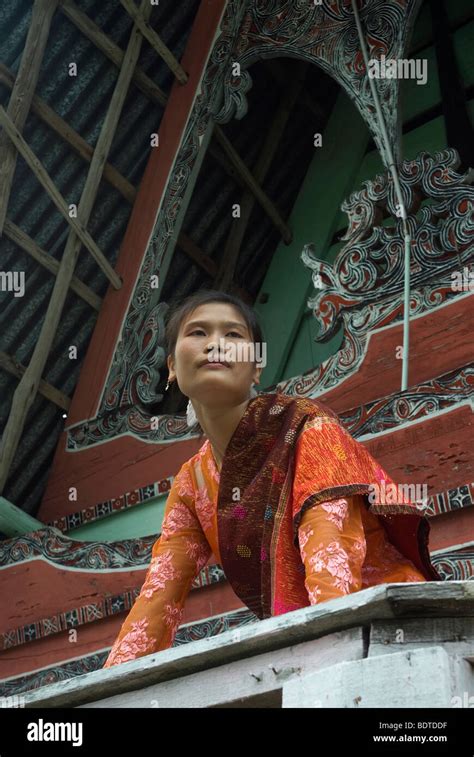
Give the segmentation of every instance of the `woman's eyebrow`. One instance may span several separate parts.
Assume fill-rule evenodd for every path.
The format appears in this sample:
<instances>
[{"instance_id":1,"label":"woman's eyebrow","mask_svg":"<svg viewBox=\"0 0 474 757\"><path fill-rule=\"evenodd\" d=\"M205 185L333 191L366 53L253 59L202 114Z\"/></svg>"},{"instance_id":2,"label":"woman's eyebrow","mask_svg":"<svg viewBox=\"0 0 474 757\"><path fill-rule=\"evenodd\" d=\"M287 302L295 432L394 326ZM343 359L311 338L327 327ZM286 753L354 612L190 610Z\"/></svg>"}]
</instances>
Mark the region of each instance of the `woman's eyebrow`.
<instances>
[{"instance_id":1,"label":"woman's eyebrow","mask_svg":"<svg viewBox=\"0 0 474 757\"><path fill-rule=\"evenodd\" d=\"M220 325L227 327L234 326L238 327L242 329L246 329L245 325L238 322L232 321L223 321ZM203 321L192 321L186 325L186 329L190 327L197 326L209 326L211 322Z\"/></svg>"}]
</instances>

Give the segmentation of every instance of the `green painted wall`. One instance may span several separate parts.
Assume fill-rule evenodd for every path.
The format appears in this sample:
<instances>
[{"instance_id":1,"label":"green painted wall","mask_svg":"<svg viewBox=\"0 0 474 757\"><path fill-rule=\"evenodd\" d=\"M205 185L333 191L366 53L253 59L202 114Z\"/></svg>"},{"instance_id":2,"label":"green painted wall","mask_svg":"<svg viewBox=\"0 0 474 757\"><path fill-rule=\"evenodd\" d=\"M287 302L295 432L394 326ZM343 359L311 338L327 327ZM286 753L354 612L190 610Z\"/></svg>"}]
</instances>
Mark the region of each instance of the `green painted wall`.
<instances>
[{"instance_id":1,"label":"green painted wall","mask_svg":"<svg viewBox=\"0 0 474 757\"><path fill-rule=\"evenodd\" d=\"M156 534L160 533L167 499L167 495L161 495L146 502L123 511L119 511L107 517L71 530L66 533L69 538L86 541L114 541Z\"/></svg>"}]
</instances>

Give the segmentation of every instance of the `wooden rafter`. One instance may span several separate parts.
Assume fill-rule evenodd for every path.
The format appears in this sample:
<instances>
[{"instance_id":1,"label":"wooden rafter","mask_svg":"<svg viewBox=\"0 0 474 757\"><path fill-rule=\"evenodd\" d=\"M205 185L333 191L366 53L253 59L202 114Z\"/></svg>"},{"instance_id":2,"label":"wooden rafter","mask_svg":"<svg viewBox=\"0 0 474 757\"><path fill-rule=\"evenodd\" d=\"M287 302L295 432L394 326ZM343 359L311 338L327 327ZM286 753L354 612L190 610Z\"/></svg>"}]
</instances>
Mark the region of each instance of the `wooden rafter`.
<instances>
[{"instance_id":1,"label":"wooden rafter","mask_svg":"<svg viewBox=\"0 0 474 757\"><path fill-rule=\"evenodd\" d=\"M31 257L53 275L57 275L60 265L58 261L44 250L30 237L21 229L15 224L7 218L4 227L4 235L9 238ZM74 275L71 280L70 287L74 292L88 304L97 311L99 311L102 303L102 298L98 295L88 286L81 281L78 277Z\"/></svg>"},{"instance_id":2,"label":"wooden rafter","mask_svg":"<svg viewBox=\"0 0 474 757\"><path fill-rule=\"evenodd\" d=\"M82 158L88 162L92 160L94 148L41 98L34 94L32 101L31 110ZM136 196L136 189L133 184L116 169L110 162L106 162L104 169L104 179L120 193L132 205ZM12 90L15 80L13 74L4 64L0 63L0 82Z\"/></svg>"},{"instance_id":3,"label":"wooden rafter","mask_svg":"<svg viewBox=\"0 0 474 757\"><path fill-rule=\"evenodd\" d=\"M117 68L121 68L125 54L123 50L107 35L71 0L60 0L60 10L88 40L110 60ZM137 65L132 78L133 82L151 102L155 102L164 107L167 102L167 97L163 90L144 72Z\"/></svg>"},{"instance_id":4,"label":"wooden rafter","mask_svg":"<svg viewBox=\"0 0 474 757\"><path fill-rule=\"evenodd\" d=\"M9 100L7 112L9 118L19 132L23 130L37 82L52 19L59 0L35 0L33 7L31 20L17 78ZM6 134L0 134L0 236L1 236L6 216L8 203L17 159L17 150Z\"/></svg>"},{"instance_id":5,"label":"wooden rafter","mask_svg":"<svg viewBox=\"0 0 474 757\"><path fill-rule=\"evenodd\" d=\"M286 87L280 100L279 104L253 172L257 182L263 183L279 145L292 110L304 87L304 82L308 64L301 61L298 65L298 73ZM233 220L214 286L227 290L232 282L241 246L255 202L254 195L247 190L243 193L240 203L240 217Z\"/></svg>"},{"instance_id":6,"label":"wooden rafter","mask_svg":"<svg viewBox=\"0 0 474 757\"><path fill-rule=\"evenodd\" d=\"M236 169L241 177L245 178L245 182L276 227L287 245L292 241L292 232L280 215L278 210L274 204L261 188L260 185L238 154L222 130L214 130L219 143L226 151Z\"/></svg>"},{"instance_id":7,"label":"wooden rafter","mask_svg":"<svg viewBox=\"0 0 474 757\"><path fill-rule=\"evenodd\" d=\"M174 74L180 84L185 84L188 80L188 76L178 61L156 32L152 28L149 23L143 16L136 6L133 0L120 0L122 5L138 27L145 38L155 50Z\"/></svg>"},{"instance_id":8,"label":"wooden rafter","mask_svg":"<svg viewBox=\"0 0 474 757\"><path fill-rule=\"evenodd\" d=\"M72 400L65 394L49 383L41 379L38 386L38 392L63 410L68 411ZM2 351L0 351L0 368L21 380L27 369L19 361Z\"/></svg>"},{"instance_id":9,"label":"wooden rafter","mask_svg":"<svg viewBox=\"0 0 474 757\"><path fill-rule=\"evenodd\" d=\"M229 176L240 184L243 188L247 187L256 197L282 235L285 241L291 238L291 233L275 206L265 194L223 133L219 126L214 127L214 136L220 144L221 150L211 143L209 147L209 153L222 167ZM105 55L116 65L120 66L123 56L123 50L117 45L78 8L73 0L61 0L60 9L79 30ZM150 100L164 106L168 102L165 94L138 66L132 80Z\"/></svg>"},{"instance_id":10,"label":"wooden rafter","mask_svg":"<svg viewBox=\"0 0 474 757\"><path fill-rule=\"evenodd\" d=\"M77 155L89 163L92 159L94 148L59 115L36 94L32 101L31 110L67 144L75 151ZM53 258L43 251L23 232L6 218L4 232L8 236L47 269L55 273L59 264ZM180 232L177 240L180 248L202 269L214 277L217 269L214 261L202 251L196 243L188 236L184 232ZM105 162L103 178L120 193L125 200L131 204L136 200L137 188L109 162ZM75 275L71 281L71 287L79 296L98 310L100 306L101 300L95 293L83 284ZM0 62L0 81L12 90L15 79L13 75L5 65ZM243 292L246 301L250 300L247 292ZM82 17L80 22L84 25ZM137 71L135 68L134 79Z\"/></svg>"},{"instance_id":11,"label":"wooden rafter","mask_svg":"<svg viewBox=\"0 0 474 757\"><path fill-rule=\"evenodd\" d=\"M12 404L0 446L0 493L3 491L23 430L28 412L35 398L61 315L75 266L83 240L83 229L87 224L94 203L104 167L117 126L131 79L139 55L143 37L135 25L132 31L118 79L99 136L78 208L78 223L74 225L68 237L39 337L29 364L22 377L14 393ZM4 110L0 109L0 121L3 125L7 124L9 136L16 132ZM152 11L148 0L142 0L140 7L145 17ZM23 148L24 156L24 140L19 141L17 133L15 144Z\"/></svg>"},{"instance_id":12,"label":"wooden rafter","mask_svg":"<svg viewBox=\"0 0 474 757\"><path fill-rule=\"evenodd\" d=\"M43 165L31 149L8 116L4 108L0 105L0 124L41 184L65 219L92 255L115 289L121 288L122 282L83 224L80 220L70 216L67 204Z\"/></svg>"}]
</instances>

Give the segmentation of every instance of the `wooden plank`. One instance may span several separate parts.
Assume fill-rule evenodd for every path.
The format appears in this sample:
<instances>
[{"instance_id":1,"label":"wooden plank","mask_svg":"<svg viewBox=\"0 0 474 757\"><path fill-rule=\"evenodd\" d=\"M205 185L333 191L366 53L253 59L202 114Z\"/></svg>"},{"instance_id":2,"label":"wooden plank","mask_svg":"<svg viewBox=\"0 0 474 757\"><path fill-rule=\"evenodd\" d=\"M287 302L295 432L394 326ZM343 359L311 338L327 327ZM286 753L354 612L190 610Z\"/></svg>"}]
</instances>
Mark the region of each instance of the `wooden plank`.
<instances>
[{"instance_id":1,"label":"wooden plank","mask_svg":"<svg viewBox=\"0 0 474 757\"><path fill-rule=\"evenodd\" d=\"M188 80L188 76L178 61L156 32L152 28L148 22L137 8L133 0L120 0L122 5L138 27L145 38L174 74L180 84L185 84Z\"/></svg>"},{"instance_id":2,"label":"wooden plank","mask_svg":"<svg viewBox=\"0 0 474 757\"><path fill-rule=\"evenodd\" d=\"M440 307L413 317L410 324L411 358L411 387L433 380L472 362L472 334L474 330L474 292L447 302ZM399 393L400 361L397 357L397 349L402 343L402 323L393 321L388 325L370 332L363 362L334 387L321 393L320 397L339 413L379 399L382 386L384 398Z\"/></svg>"},{"instance_id":3,"label":"wooden plank","mask_svg":"<svg viewBox=\"0 0 474 757\"><path fill-rule=\"evenodd\" d=\"M6 218L4 228L4 236L9 238L23 250L47 270L56 276L59 270L59 262L44 250L20 228L10 220ZM81 281L77 276L73 275L70 284L70 288L81 298L97 311L99 311L102 303L102 298L96 294L93 290Z\"/></svg>"},{"instance_id":4,"label":"wooden plank","mask_svg":"<svg viewBox=\"0 0 474 757\"><path fill-rule=\"evenodd\" d=\"M339 632L385 618L422 617L444 617L449 616L470 617L474 616L474 581L448 581L378 585L349 595L274 617L209 638L141 657L135 660L52 685L25 695L25 707L74 707L163 682L211 669L227 663L269 653L304 642L320 638L330 633Z\"/></svg>"},{"instance_id":5,"label":"wooden plank","mask_svg":"<svg viewBox=\"0 0 474 757\"><path fill-rule=\"evenodd\" d=\"M44 528L44 524L31 516L0 495L0 531L7 535L7 537L15 537Z\"/></svg>"},{"instance_id":6,"label":"wooden plank","mask_svg":"<svg viewBox=\"0 0 474 757\"><path fill-rule=\"evenodd\" d=\"M402 652L351 662L343 662L330 668L283 684L282 708L377 708L427 708L431 715L433 708L452 708L452 696L459 693L452 673L449 656L441 646L433 646L421 650Z\"/></svg>"},{"instance_id":7,"label":"wooden plank","mask_svg":"<svg viewBox=\"0 0 474 757\"><path fill-rule=\"evenodd\" d=\"M8 116L20 133L23 129L37 82L53 16L59 0L34 0L30 24L17 77L10 97L7 109ZM17 157L17 151L14 144L5 134L0 134L0 237L4 226Z\"/></svg>"},{"instance_id":8,"label":"wooden plank","mask_svg":"<svg viewBox=\"0 0 474 757\"><path fill-rule=\"evenodd\" d=\"M367 656L372 657L397 652L417 649L428 646L442 646L449 655L462 655L474 653L474 617L461 618L457 617L429 618L405 618L401 627L401 622L388 619L371 623L370 632L370 644Z\"/></svg>"},{"instance_id":9,"label":"wooden plank","mask_svg":"<svg viewBox=\"0 0 474 757\"><path fill-rule=\"evenodd\" d=\"M120 289L122 285L121 280L98 247L89 233L80 221L69 215L68 205L57 188L46 170L42 164L20 134L2 106L0 106L0 124L12 141L41 184L65 219L94 258L115 289Z\"/></svg>"},{"instance_id":10,"label":"wooden plank","mask_svg":"<svg viewBox=\"0 0 474 757\"><path fill-rule=\"evenodd\" d=\"M49 383L41 379L37 391L60 408L66 411L69 409L72 400L62 392ZM0 368L12 375L20 379L25 374L26 370L25 366L4 351L0 351Z\"/></svg>"},{"instance_id":11,"label":"wooden plank","mask_svg":"<svg viewBox=\"0 0 474 757\"><path fill-rule=\"evenodd\" d=\"M138 689L134 691L110 696L96 703L82 706L86 708L95 707L107 707L203 708L220 706L227 707L246 706L252 698L265 696L268 703L270 697L281 691L284 682L295 680L340 662L360 660L364 655L363 629L359 626L348 630L329 634L321 638L300 643L254 656L243 658L186 676Z\"/></svg>"}]
</instances>

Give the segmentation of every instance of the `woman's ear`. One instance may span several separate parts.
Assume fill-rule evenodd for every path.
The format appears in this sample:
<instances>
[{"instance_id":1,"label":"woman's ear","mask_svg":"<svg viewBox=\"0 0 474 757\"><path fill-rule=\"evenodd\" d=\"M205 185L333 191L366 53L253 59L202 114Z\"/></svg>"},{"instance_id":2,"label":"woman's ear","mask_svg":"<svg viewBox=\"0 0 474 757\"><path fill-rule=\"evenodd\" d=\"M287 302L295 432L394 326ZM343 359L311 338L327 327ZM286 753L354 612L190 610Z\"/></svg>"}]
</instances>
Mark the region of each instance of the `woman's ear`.
<instances>
[{"instance_id":1,"label":"woman's ear","mask_svg":"<svg viewBox=\"0 0 474 757\"><path fill-rule=\"evenodd\" d=\"M169 375L168 377L169 381L174 380L175 376L174 367L174 361L171 355L168 355L167 359L167 363Z\"/></svg>"},{"instance_id":2,"label":"woman's ear","mask_svg":"<svg viewBox=\"0 0 474 757\"><path fill-rule=\"evenodd\" d=\"M254 378L254 382L257 384L261 383L260 382L261 374L263 370L263 367L258 367L256 372L256 376Z\"/></svg>"}]
</instances>

